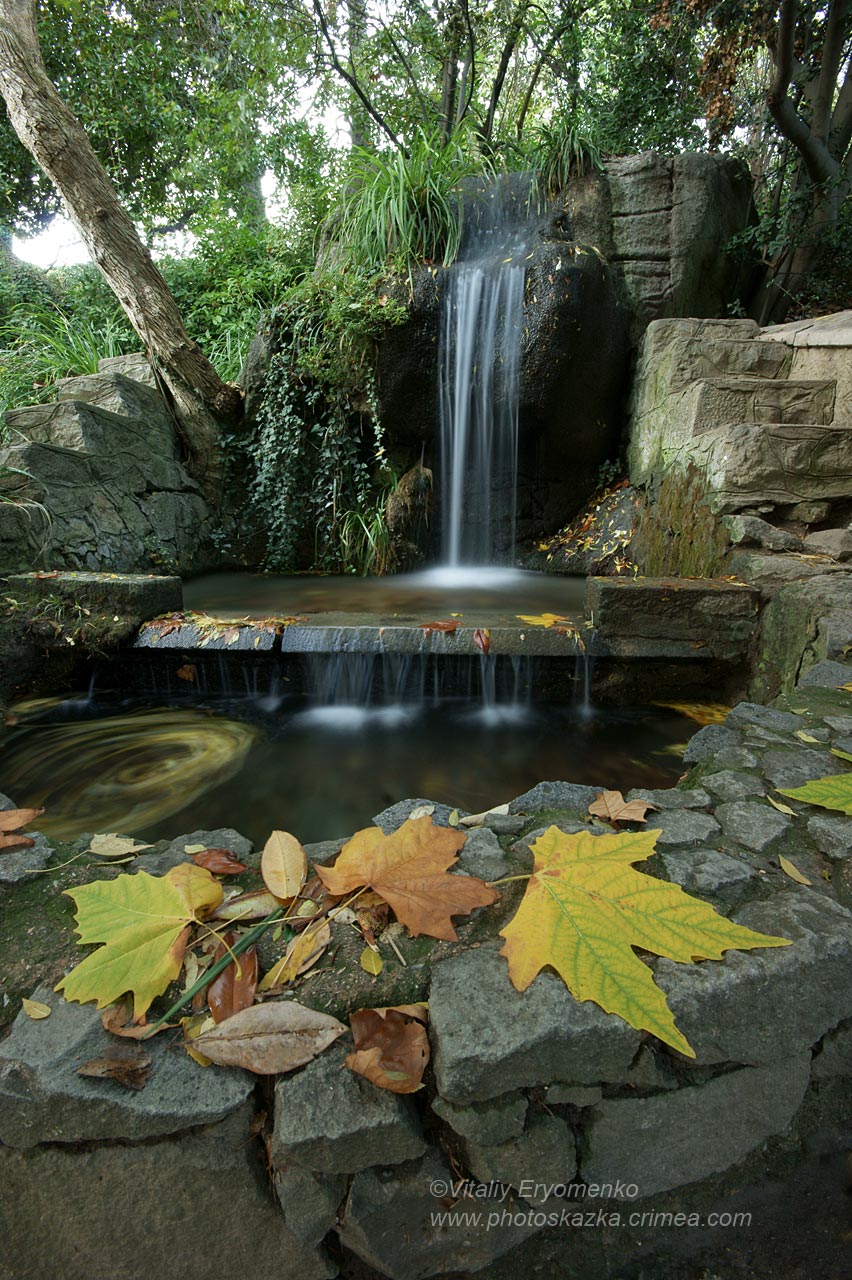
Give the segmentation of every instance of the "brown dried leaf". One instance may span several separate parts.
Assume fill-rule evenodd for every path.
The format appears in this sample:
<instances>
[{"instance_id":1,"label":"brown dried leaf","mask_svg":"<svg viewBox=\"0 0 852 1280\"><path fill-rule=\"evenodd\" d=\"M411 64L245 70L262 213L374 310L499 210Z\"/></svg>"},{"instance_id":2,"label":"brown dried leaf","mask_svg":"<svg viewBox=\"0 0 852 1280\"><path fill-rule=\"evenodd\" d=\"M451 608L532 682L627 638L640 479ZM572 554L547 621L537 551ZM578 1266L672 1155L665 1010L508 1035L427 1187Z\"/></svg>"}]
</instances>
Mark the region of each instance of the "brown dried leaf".
<instances>
[{"instance_id":1,"label":"brown dried leaf","mask_svg":"<svg viewBox=\"0 0 852 1280\"><path fill-rule=\"evenodd\" d=\"M33 838L20 834L0 834L0 852L5 851L9 852L19 849L34 847L35 842Z\"/></svg>"},{"instance_id":2,"label":"brown dried leaf","mask_svg":"<svg viewBox=\"0 0 852 1280\"><path fill-rule=\"evenodd\" d=\"M192 861L198 865L203 867L215 875L223 876L240 874L248 869L246 865L240 862L234 853L227 848L205 848L193 855Z\"/></svg>"},{"instance_id":3,"label":"brown dried leaf","mask_svg":"<svg viewBox=\"0 0 852 1280\"><path fill-rule=\"evenodd\" d=\"M106 1007L101 1014L102 1027L110 1034L135 1040L148 1039L151 1031L144 1018L141 1023L132 1023L132 1002L117 1002ZM156 1034L174 1027L175 1023L163 1023L158 1029Z\"/></svg>"},{"instance_id":4,"label":"brown dried leaf","mask_svg":"<svg viewBox=\"0 0 852 1280\"><path fill-rule=\"evenodd\" d=\"M442 620L421 624L420 627L426 635L432 634L434 632L451 634L456 631L460 625L458 621L450 619L451 620Z\"/></svg>"},{"instance_id":5,"label":"brown dried leaf","mask_svg":"<svg viewBox=\"0 0 852 1280\"><path fill-rule=\"evenodd\" d=\"M346 1031L345 1026L332 1017L288 1000L255 1005L235 1015L194 1041L193 1047L218 1065L239 1066L258 1074L277 1074L292 1071L312 1060L327 1048Z\"/></svg>"},{"instance_id":6,"label":"brown dried leaf","mask_svg":"<svg viewBox=\"0 0 852 1280\"><path fill-rule=\"evenodd\" d=\"M14 832L29 824L44 813L44 808L28 808L20 809L16 808L0 811L0 832Z\"/></svg>"},{"instance_id":7,"label":"brown dried leaf","mask_svg":"<svg viewBox=\"0 0 852 1280\"><path fill-rule=\"evenodd\" d=\"M289 901L299 894L305 882L307 874L307 858L301 843L290 833L277 830L272 832L265 845L261 859L261 873L268 890L280 900Z\"/></svg>"},{"instance_id":8,"label":"brown dried leaf","mask_svg":"<svg viewBox=\"0 0 852 1280\"><path fill-rule=\"evenodd\" d=\"M77 1069L77 1074L88 1077L111 1080L125 1088L137 1091L143 1089L150 1075L152 1059L136 1044L118 1044L111 1047L100 1057L87 1061Z\"/></svg>"},{"instance_id":9,"label":"brown dried leaf","mask_svg":"<svg viewBox=\"0 0 852 1280\"><path fill-rule=\"evenodd\" d=\"M258 978L258 960L256 947L252 946L240 955L215 978L211 981L207 989L207 1002L214 1021L218 1024L253 1005ZM221 959L233 948L239 937L235 931L226 932L214 955L214 963Z\"/></svg>"},{"instance_id":10,"label":"brown dried leaf","mask_svg":"<svg viewBox=\"0 0 852 1280\"><path fill-rule=\"evenodd\" d=\"M284 954L264 976L257 988L261 991L267 991L290 982L316 964L331 942L331 930L327 921L305 930L289 942Z\"/></svg>"},{"instance_id":11,"label":"brown dried leaf","mask_svg":"<svg viewBox=\"0 0 852 1280\"><path fill-rule=\"evenodd\" d=\"M489 630L484 628L475 628L473 638L474 643L481 651L485 656L489 653L491 645Z\"/></svg>"},{"instance_id":12,"label":"brown dried leaf","mask_svg":"<svg viewBox=\"0 0 852 1280\"><path fill-rule=\"evenodd\" d=\"M597 816L614 824L622 822L637 822L641 823L646 821L646 814L649 809L656 809L656 805L640 800L626 801L620 791L610 790L604 790L589 806L588 811L590 815Z\"/></svg>"},{"instance_id":13,"label":"brown dried leaf","mask_svg":"<svg viewBox=\"0 0 852 1280\"><path fill-rule=\"evenodd\" d=\"M237 921L262 919L281 905L280 900L266 889L236 895L223 902L209 918L215 920Z\"/></svg>"},{"instance_id":14,"label":"brown dried leaf","mask_svg":"<svg viewBox=\"0 0 852 1280\"><path fill-rule=\"evenodd\" d=\"M431 1054L426 1029L427 1007L424 1003L385 1008L357 1010L349 1015L357 1050L346 1058L345 1065L351 1070L362 1075L378 1087L397 1093L412 1093L422 1088L422 1076Z\"/></svg>"},{"instance_id":15,"label":"brown dried leaf","mask_svg":"<svg viewBox=\"0 0 852 1280\"><path fill-rule=\"evenodd\" d=\"M191 663L186 663L177 669L175 673L179 679L191 683L196 682L197 673L196 666Z\"/></svg>"}]
</instances>

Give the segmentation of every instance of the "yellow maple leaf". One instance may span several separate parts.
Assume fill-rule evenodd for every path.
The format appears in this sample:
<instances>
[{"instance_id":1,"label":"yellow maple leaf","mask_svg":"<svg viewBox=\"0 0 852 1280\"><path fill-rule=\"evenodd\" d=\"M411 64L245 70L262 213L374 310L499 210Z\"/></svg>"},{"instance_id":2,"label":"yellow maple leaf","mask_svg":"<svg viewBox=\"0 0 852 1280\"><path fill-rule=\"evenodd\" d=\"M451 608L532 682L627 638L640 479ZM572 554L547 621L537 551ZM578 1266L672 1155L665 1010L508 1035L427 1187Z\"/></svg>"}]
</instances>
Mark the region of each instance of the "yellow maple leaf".
<instances>
[{"instance_id":1,"label":"yellow maple leaf","mask_svg":"<svg viewBox=\"0 0 852 1280\"><path fill-rule=\"evenodd\" d=\"M102 943L55 986L69 1000L83 1003L94 1000L101 1009L129 991L134 995L134 1022L142 1018L152 1002L179 974L191 925L223 900L222 886L207 870L189 862L177 866L160 878L141 871L134 875L121 875L111 881L96 881L65 892L75 900L78 941L83 944Z\"/></svg>"},{"instance_id":2,"label":"yellow maple leaf","mask_svg":"<svg viewBox=\"0 0 852 1280\"><path fill-rule=\"evenodd\" d=\"M516 615L517 618L526 624L545 627L552 627L559 624L564 624L570 620L565 616L547 612L537 615Z\"/></svg>"},{"instance_id":3,"label":"yellow maple leaf","mask_svg":"<svg viewBox=\"0 0 852 1280\"><path fill-rule=\"evenodd\" d=\"M649 969L634 952L635 947L682 962L720 958L725 950L789 945L788 940L751 931L723 917L707 904L689 896L678 886L634 871L632 864L652 856L659 830L596 836L586 832L568 836L553 825L531 846L535 856L534 870L517 913L501 932L511 980L518 991L526 990L544 966L555 968L577 1000L594 1000L604 1011L618 1014L635 1029L646 1030L687 1056L694 1057Z\"/></svg>"},{"instance_id":4,"label":"yellow maple leaf","mask_svg":"<svg viewBox=\"0 0 852 1280\"><path fill-rule=\"evenodd\" d=\"M404 822L397 831L387 836L376 826L359 831L345 844L333 867L316 866L316 871L330 893L341 896L366 885L388 903L401 923L414 935L423 934L450 941L458 939L450 916L469 913L476 907L492 904L500 895L476 877L449 875L446 870L456 862L458 853L467 836L456 828L435 826L428 815Z\"/></svg>"}]
</instances>

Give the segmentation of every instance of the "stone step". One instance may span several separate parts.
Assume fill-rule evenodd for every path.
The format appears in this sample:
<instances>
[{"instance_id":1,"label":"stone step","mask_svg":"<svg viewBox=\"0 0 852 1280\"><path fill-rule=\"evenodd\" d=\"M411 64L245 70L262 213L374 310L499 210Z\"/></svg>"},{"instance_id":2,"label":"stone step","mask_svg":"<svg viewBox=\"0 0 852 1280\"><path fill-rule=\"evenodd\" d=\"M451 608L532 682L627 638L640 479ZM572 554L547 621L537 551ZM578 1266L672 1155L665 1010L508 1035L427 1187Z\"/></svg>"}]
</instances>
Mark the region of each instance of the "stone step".
<instances>
[{"instance_id":1,"label":"stone step","mask_svg":"<svg viewBox=\"0 0 852 1280\"><path fill-rule=\"evenodd\" d=\"M160 394L152 387L120 373L101 373L62 379L56 383L56 399L61 402L70 401L82 402L124 417L148 421L153 419L168 420L168 414Z\"/></svg>"},{"instance_id":2,"label":"stone step","mask_svg":"<svg viewBox=\"0 0 852 1280\"><path fill-rule=\"evenodd\" d=\"M136 458L153 457L174 462L179 459L175 433L167 416L161 411L139 418L130 418L81 400L65 399L55 403L31 406L7 411L4 416L8 430L31 442L113 457L119 454L127 454Z\"/></svg>"},{"instance_id":3,"label":"stone step","mask_svg":"<svg viewBox=\"0 0 852 1280\"><path fill-rule=\"evenodd\" d=\"M787 378L792 358L792 350L784 342L750 341L726 337L709 341L703 338L686 338L672 345L668 357L668 389L673 392L684 390L690 384L698 380L728 376L770 380Z\"/></svg>"},{"instance_id":4,"label":"stone step","mask_svg":"<svg viewBox=\"0 0 852 1280\"><path fill-rule=\"evenodd\" d=\"M833 418L836 383L831 379L774 379L742 377L714 377L699 380L692 384L684 395L679 418L687 433L694 436L733 423L830 424Z\"/></svg>"},{"instance_id":5,"label":"stone step","mask_svg":"<svg viewBox=\"0 0 852 1280\"><path fill-rule=\"evenodd\" d=\"M758 423L752 421L731 424L707 431L690 442L689 458L705 475L709 499L714 511L727 514L755 508L766 511L812 499L829 500L852 498L852 424Z\"/></svg>"}]
</instances>

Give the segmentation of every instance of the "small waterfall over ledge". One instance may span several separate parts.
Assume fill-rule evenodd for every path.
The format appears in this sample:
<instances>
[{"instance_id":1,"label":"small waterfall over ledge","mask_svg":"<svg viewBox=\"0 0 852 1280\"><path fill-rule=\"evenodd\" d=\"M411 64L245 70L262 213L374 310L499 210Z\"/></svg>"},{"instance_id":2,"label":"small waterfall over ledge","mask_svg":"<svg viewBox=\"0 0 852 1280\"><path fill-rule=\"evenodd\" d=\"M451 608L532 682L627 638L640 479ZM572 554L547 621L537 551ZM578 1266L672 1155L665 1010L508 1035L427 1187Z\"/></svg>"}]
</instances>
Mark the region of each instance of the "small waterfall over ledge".
<instances>
[{"instance_id":1,"label":"small waterfall over ledge","mask_svg":"<svg viewBox=\"0 0 852 1280\"><path fill-rule=\"evenodd\" d=\"M529 246L516 211L496 187L487 199L476 202L472 225L459 259L449 272L449 283L443 306L439 357L440 395L442 539L441 563L449 568L512 562L515 541L519 396L525 264Z\"/></svg>"}]
</instances>

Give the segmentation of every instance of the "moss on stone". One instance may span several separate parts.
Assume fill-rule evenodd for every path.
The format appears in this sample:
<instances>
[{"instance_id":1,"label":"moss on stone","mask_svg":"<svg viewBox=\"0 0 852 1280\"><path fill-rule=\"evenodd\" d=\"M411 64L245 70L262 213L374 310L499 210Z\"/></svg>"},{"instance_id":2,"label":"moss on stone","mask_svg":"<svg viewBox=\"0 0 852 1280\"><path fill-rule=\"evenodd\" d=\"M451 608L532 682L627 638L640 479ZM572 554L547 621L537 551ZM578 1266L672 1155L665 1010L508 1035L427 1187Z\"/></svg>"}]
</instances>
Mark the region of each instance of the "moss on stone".
<instances>
[{"instance_id":1,"label":"moss on stone","mask_svg":"<svg viewBox=\"0 0 852 1280\"><path fill-rule=\"evenodd\" d=\"M634 556L640 563L644 574L651 577L669 577L710 578L724 575L729 546L727 533L707 501L705 482L700 472L691 464L682 469L673 469L666 474L654 496L647 495L639 514L637 531L633 545Z\"/></svg>"}]
</instances>

